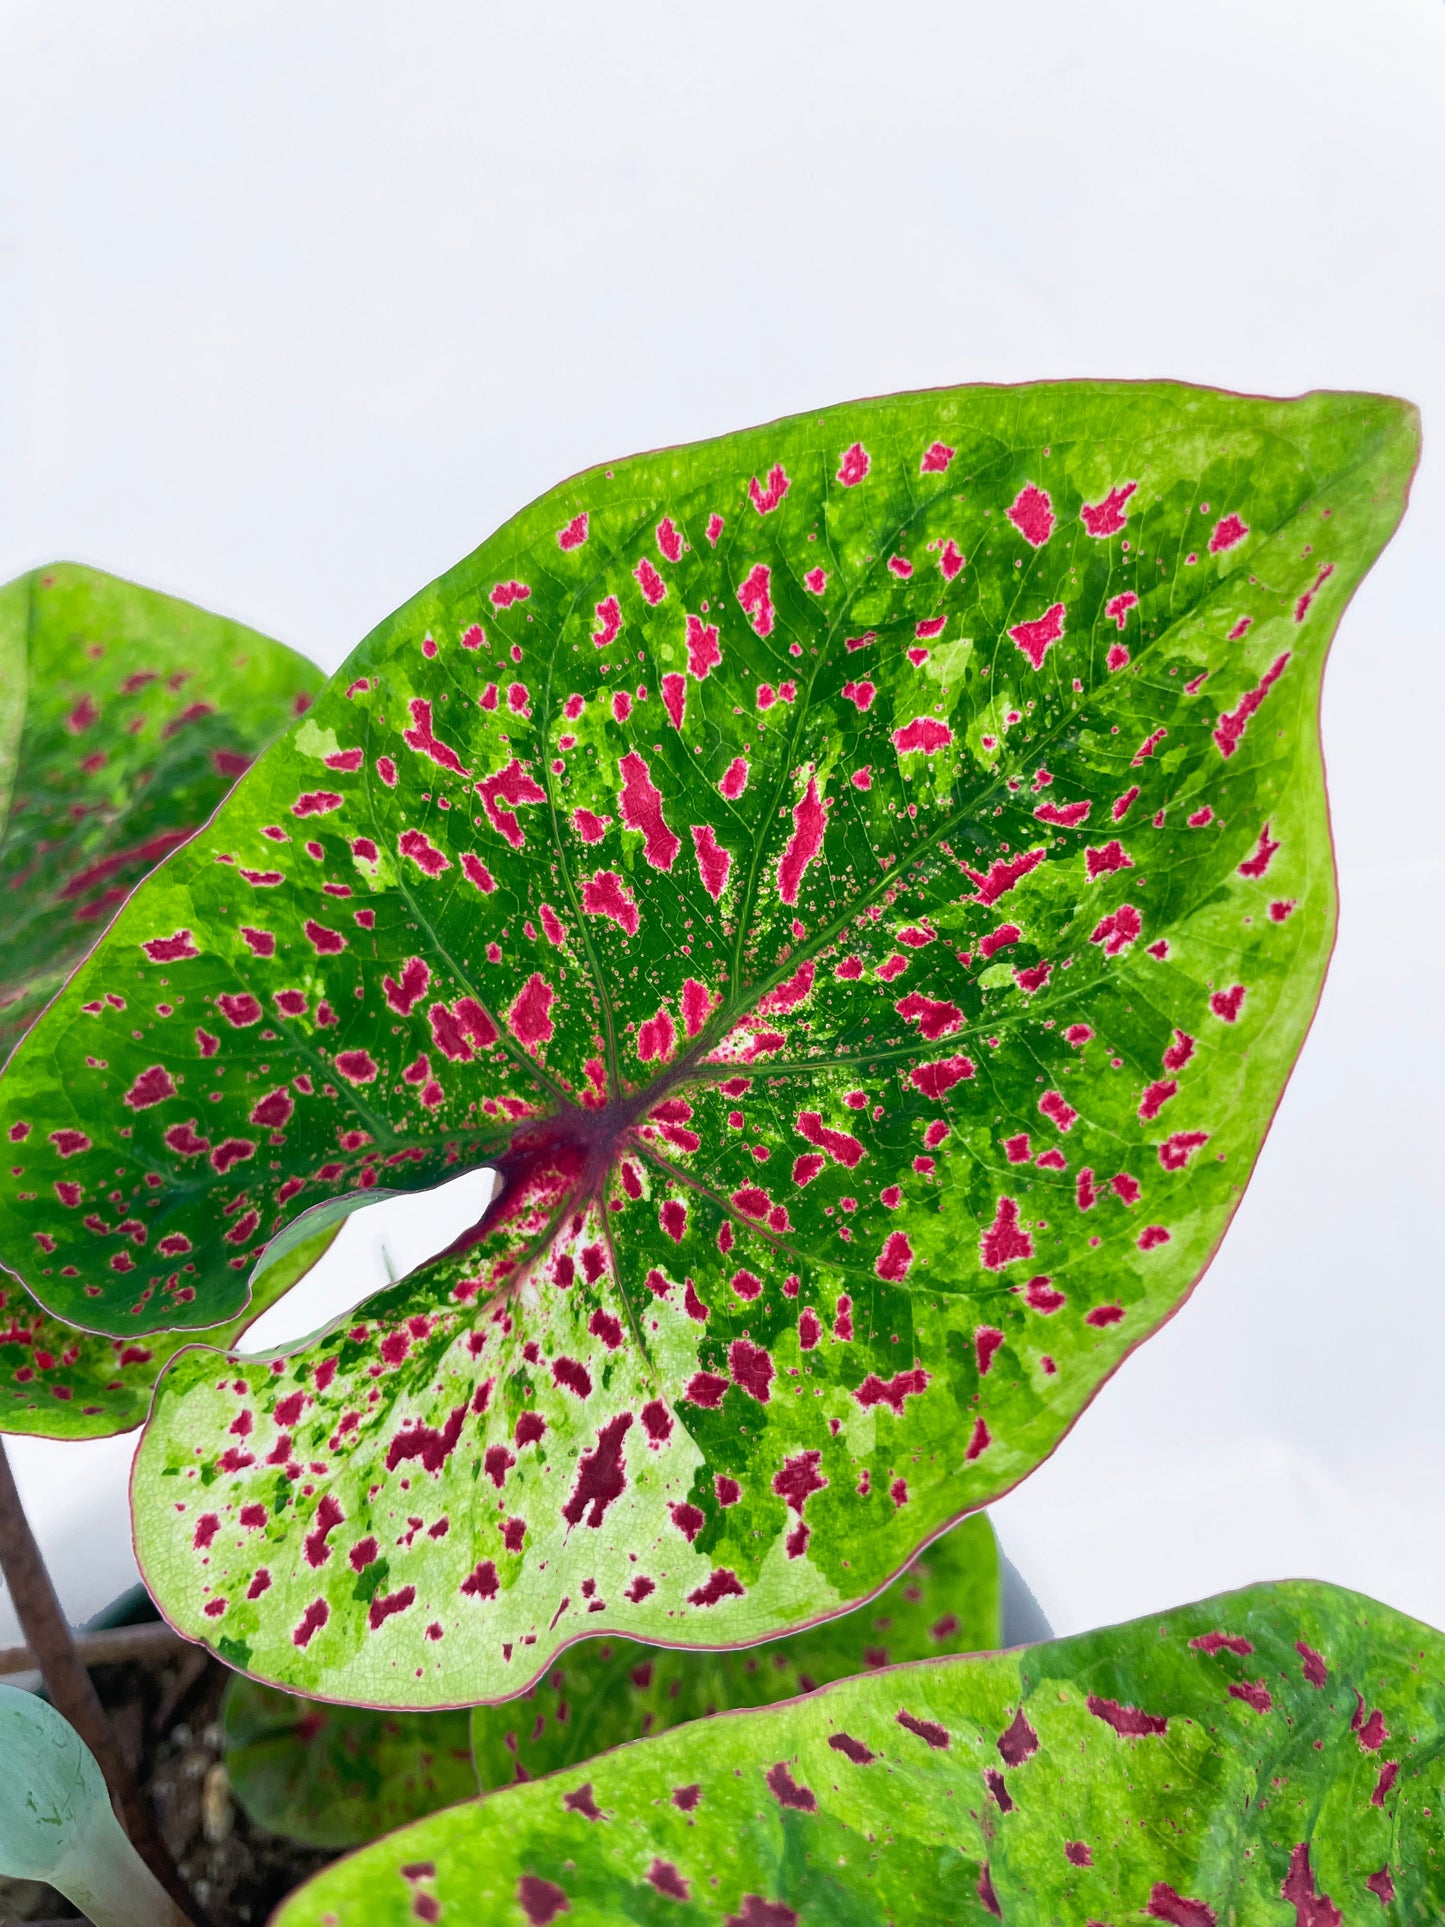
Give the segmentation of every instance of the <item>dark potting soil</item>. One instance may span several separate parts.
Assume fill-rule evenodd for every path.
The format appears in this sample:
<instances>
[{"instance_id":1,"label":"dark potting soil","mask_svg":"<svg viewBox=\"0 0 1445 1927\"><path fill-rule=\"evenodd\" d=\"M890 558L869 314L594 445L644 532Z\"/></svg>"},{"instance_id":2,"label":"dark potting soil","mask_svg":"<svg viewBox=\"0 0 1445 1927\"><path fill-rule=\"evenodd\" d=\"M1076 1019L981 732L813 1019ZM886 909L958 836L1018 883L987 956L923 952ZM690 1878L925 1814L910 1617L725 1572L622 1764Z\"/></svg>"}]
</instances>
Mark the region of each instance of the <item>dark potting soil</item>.
<instances>
[{"instance_id":1,"label":"dark potting soil","mask_svg":"<svg viewBox=\"0 0 1445 1927\"><path fill-rule=\"evenodd\" d=\"M335 1855L278 1837L252 1822L230 1792L222 1755L219 1705L228 1670L199 1648L180 1648L148 1660L93 1668L92 1675L100 1698L115 1726L120 1744L151 1801L161 1830L194 1899L196 1915L210 1927L260 1927L286 1894ZM74 1907L47 1885L0 1879L0 1925L80 1919Z\"/></svg>"}]
</instances>

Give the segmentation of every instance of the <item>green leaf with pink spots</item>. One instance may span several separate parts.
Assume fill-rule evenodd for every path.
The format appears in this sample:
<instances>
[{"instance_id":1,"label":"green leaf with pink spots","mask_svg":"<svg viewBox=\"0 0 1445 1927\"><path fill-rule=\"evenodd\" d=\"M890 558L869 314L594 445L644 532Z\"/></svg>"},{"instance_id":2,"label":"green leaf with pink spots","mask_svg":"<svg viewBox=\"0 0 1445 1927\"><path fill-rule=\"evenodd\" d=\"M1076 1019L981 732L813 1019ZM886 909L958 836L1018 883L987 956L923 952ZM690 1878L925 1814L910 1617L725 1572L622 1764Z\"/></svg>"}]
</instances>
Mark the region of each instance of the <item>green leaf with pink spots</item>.
<instances>
[{"instance_id":1,"label":"green leaf with pink spots","mask_svg":"<svg viewBox=\"0 0 1445 1927\"><path fill-rule=\"evenodd\" d=\"M138 882L204 822L261 750L311 702L325 678L305 657L241 624L82 565L59 562L0 586L0 901L0 1054L8 1054Z\"/></svg>"},{"instance_id":2,"label":"green leaf with pink spots","mask_svg":"<svg viewBox=\"0 0 1445 1927\"><path fill-rule=\"evenodd\" d=\"M1325 650L1347 599L1400 517L1418 440L1413 410L1387 398L1328 394L1275 403L1157 384L949 391L857 404L591 472L542 498L368 637L307 717L261 759L206 829L141 890L0 1079L0 1127L29 1133L0 1194L0 1252L50 1304L120 1333L235 1316L265 1242L297 1218L493 1163L504 1183L476 1232L287 1357L240 1361L189 1350L164 1374L136 1471L138 1555L169 1616L261 1677L321 1695L421 1706L515 1694L582 1633L711 1646L751 1643L841 1612L885 1584L928 1537L1018 1482L1052 1450L1107 1377L1188 1295L1236 1206L1319 994L1335 911L1316 716ZM171 1272L84 1226L98 1196L139 1197L149 1171L165 1180L151 1250L187 1253ZM104 994L122 980L130 997L187 1001L137 1041Z\"/></svg>"},{"instance_id":3,"label":"green leaf with pink spots","mask_svg":"<svg viewBox=\"0 0 1445 1927\"><path fill-rule=\"evenodd\" d=\"M0 587L0 999L0 1059L5 1056L99 936L128 892L203 823L259 751L308 704L324 678L304 657L251 630L172 598L79 565L58 563ZM183 1339L95 1335L60 1323L11 1279L0 1283L0 1431L71 1437L102 1436L132 1428L145 1417L156 1375ZM244 1316L207 1335L225 1345L313 1263L320 1250L312 1244L270 1269ZM121 1233L122 1248L144 1226ZM68 1315L91 1322L74 1303Z\"/></svg>"},{"instance_id":4,"label":"green leaf with pink spots","mask_svg":"<svg viewBox=\"0 0 1445 1927\"><path fill-rule=\"evenodd\" d=\"M1002 1631L997 1544L986 1515L975 1514L938 1540L868 1606L805 1633L740 1652L696 1652L616 1640L581 1640L538 1686L518 1700L467 1712L403 1713L323 1705L233 1675L222 1702L232 1787L253 1817L272 1830L319 1845L355 1845L452 1801L577 1763L615 1745L728 1709L776 1703L866 1668L998 1647ZM471 1782L461 1781L458 1748Z\"/></svg>"},{"instance_id":5,"label":"green leaf with pink spots","mask_svg":"<svg viewBox=\"0 0 1445 1927\"><path fill-rule=\"evenodd\" d=\"M549 1927L549 1923L725 1923L727 1927L867 1927L926 1921L936 1927L1151 1921L1193 1927L1260 1921L1306 1927L1440 1918L1445 1905L1445 1641L1438 1632L1356 1594L1305 1581L1249 1589L1117 1627L995 1656L947 1659L855 1677L778 1707L690 1725L434 1816L322 1871L282 1905L275 1927L364 1920L372 1927L428 1922Z\"/></svg>"}]
</instances>

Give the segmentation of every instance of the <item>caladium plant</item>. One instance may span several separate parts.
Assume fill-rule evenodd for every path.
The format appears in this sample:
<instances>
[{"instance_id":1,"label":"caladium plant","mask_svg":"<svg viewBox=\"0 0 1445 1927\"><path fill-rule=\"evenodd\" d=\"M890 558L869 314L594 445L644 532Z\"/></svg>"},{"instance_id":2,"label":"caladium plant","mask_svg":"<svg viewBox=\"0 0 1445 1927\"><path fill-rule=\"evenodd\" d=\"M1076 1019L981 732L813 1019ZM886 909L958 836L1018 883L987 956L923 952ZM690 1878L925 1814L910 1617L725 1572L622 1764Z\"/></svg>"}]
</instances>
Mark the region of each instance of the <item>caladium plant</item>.
<instances>
[{"instance_id":1,"label":"caladium plant","mask_svg":"<svg viewBox=\"0 0 1445 1927\"><path fill-rule=\"evenodd\" d=\"M589 1923L714 1922L740 1927L912 1921L985 1927L995 1920L1077 1927L1124 1919L1194 1927L1249 1921L1328 1927L1357 1922L1437 1920L1445 1903L1440 1811L1445 1794L1445 1638L1388 1607L1327 1585L1297 1582L1249 1589L1116 1627L997 1656L943 1660L855 1677L780 1707L684 1726L570 1770L441 1812L323 1871L280 1908L275 1927L458 1921L544 1927L564 1917Z\"/></svg>"},{"instance_id":2,"label":"caladium plant","mask_svg":"<svg viewBox=\"0 0 1445 1927\"><path fill-rule=\"evenodd\" d=\"M0 1188L0 1252L55 1313L124 1336L237 1316L257 1261L372 1196L489 1162L504 1181L476 1231L318 1338L274 1359L184 1351L163 1375L135 1470L138 1555L168 1616L244 1670L326 1696L426 1707L514 1695L582 1633L707 1646L746 1643L841 1612L885 1584L919 1544L1038 1465L1120 1361L1183 1301L1229 1222L1315 1005L1335 904L1317 733L1319 674L1340 611L1399 517L1417 445L1413 410L1369 395L1258 401L1158 383L949 390L849 406L591 472L549 493L380 627L197 836L142 887L5 1070L0 1113L16 1155Z\"/></svg>"},{"instance_id":3,"label":"caladium plant","mask_svg":"<svg viewBox=\"0 0 1445 1927\"><path fill-rule=\"evenodd\" d=\"M233 1790L254 1818L271 1830L320 1846L356 1846L399 1824L476 1793L552 1772L619 1744L726 1710L775 1703L854 1673L917 1659L995 1649L1002 1636L1000 1570L996 1539L985 1515L973 1515L933 1544L866 1608L802 1634L740 1652L692 1652L615 1640L580 1641L545 1678L516 1701L466 1712L407 1713L323 1705L234 1675L223 1699L228 1771Z\"/></svg>"},{"instance_id":4,"label":"caladium plant","mask_svg":"<svg viewBox=\"0 0 1445 1927\"><path fill-rule=\"evenodd\" d=\"M62 562L0 586L0 1017L1 1060L103 930L133 886L201 825L262 748L308 706L323 679L315 667L289 648L225 618L90 568ZM89 1438L131 1429L145 1417L157 1373L183 1339L98 1335L57 1321L11 1279L0 1285L0 1431ZM243 1316L207 1336L224 1346L310 1266L327 1240L324 1234L266 1269ZM124 1008L124 991L112 985L112 1008Z\"/></svg>"}]
</instances>

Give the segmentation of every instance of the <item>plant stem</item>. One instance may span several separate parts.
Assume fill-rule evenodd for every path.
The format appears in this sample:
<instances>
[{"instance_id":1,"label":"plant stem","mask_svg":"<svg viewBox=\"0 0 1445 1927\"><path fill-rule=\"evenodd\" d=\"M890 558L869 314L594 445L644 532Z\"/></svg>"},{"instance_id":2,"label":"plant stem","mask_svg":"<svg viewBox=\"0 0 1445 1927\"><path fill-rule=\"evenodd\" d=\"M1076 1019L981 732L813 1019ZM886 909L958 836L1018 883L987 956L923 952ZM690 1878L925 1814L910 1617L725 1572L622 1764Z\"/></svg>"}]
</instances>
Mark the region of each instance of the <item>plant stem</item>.
<instances>
[{"instance_id":1,"label":"plant stem","mask_svg":"<svg viewBox=\"0 0 1445 1927\"><path fill-rule=\"evenodd\" d=\"M87 1670L99 1665L145 1662L185 1653L195 1654L203 1651L163 1621L73 1633L73 1641L77 1655ZM38 1670L39 1662L28 1644L0 1649L0 1681L7 1676Z\"/></svg>"},{"instance_id":2,"label":"plant stem","mask_svg":"<svg viewBox=\"0 0 1445 1927\"><path fill-rule=\"evenodd\" d=\"M195 1905L160 1834L153 1815L124 1757L78 1651L21 1503L3 1443L0 1438L0 1569L13 1599L17 1617L54 1706L65 1717L91 1751L104 1776L115 1809L138 1853L189 1919L196 1919Z\"/></svg>"},{"instance_id":3,"label":"plant stem","mask_svg":"<svg viewBox=\"0 0 1445 1927\"><path fill-rule=\"evenodd\" d=\"M180 1909L141 1859L109 1806L102 1799L93 1806L88 1827L51 1871L50 1880L95 1927L190 1927L191 1916Z\"/></svg>"}]
</instances>

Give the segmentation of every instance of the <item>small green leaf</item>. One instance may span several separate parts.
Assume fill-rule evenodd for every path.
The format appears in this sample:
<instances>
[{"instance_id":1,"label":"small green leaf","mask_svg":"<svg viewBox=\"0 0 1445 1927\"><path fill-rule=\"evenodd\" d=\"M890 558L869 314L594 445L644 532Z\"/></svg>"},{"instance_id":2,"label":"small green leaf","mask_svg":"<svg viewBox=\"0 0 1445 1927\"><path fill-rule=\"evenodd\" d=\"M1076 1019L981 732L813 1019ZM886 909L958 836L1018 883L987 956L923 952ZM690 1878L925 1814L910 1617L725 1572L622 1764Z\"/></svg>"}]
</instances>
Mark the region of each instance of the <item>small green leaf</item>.
<instances>
[{"instance_id":1,"label":"small green leaf","mask_svg":"<svg viewBox=\"0 0 1445 1927\"><path fill-rule=\"evenodd\" d=\"M229 620L77 564L56 564L0 587L0 946L0 1061L101 933L128 892L202 824L258 752L308 704L323 678L297 653ZM159 1370L185 1339L110 1338L60 1324L14 1282L0 1286L0 1432L92 1438L124 1431L143 1421ZM206 1335L226 1347L321 1254L326 1239L257 1280L246 1315ZM119 1253L133 1257L141 1223L118 1235Z\"/></svg>"},{"instance_id":2,"label":"small green leaf","mask_svg":"<svg viewBox=\"0 0 1445 1927\"><path fill-rule=\"evenodd\" d=\"M311 1702L237 1676L228 1682L222 1708L227 1770L234 1793L254 1819L269 1830L320 1848L344 1848L360 1845L439 1808L475 1796L478 1790L466 1710L419 1714L378 1711Z\"/></svg>"},{"instance_id":3,"label":"small green leaf","mask_svg":"<svg viewBox=\"0 0 1445 1927\"><path fill-rule=\"evenodd\" d=\"M0 1871L13 1878L48 1880L77 1837L85 1832L96 1806L110 1805L103 1778L89 1750L62 1716L47 1701L0 1683Z\"/></svg>"},{"instance_id":4,"label":"small green leaf","mask_svg":"<svg viewBox=\"0 0 1445 1927\"><path fill-rule=\"evenodd\" d=\"M903 1574L866 1606L811 1630L739 1651L698 1652L629 1642L586 1640L568 1650L534 1688L520 1699L473 1710L471 1732L478 1779L483 1791L504 1786L524 1773L534 1779L614 1747L717 1712L773 1704L865 1670L952 1654L993 1650L1001 1639L1001 1592L997 1544L987 1515L975 1514L932 1543Z\"/></svg>"},{"instance_id":5,"label":"small green leaf","mask_svg":"<svg viewBox=\"0 0 1445 1927\"><path fill-rule=\"evenodd\" d=\"M321 1695L420 1705L513 1695L582 1632L709 1646L744 1644L844 1610L888 1581L939 1529L1008 1489L1048 1455L1109 1375L1186 1297L1229 1224L1315 1006L1334 927L1334 889L1316 721L1325 651L1345 603L1398 520L1418 441L1413 410L1391 399L1325 393L1282 404L1160 384L1063 384L895 396L613 465L554 489L380 627L190 844L141 889L0 1078L0 1128L29 1133L0 1180L0 1251L55 1311L122 1334L234 1317L264 1245L301 1215L495 1163L504 1185L476 1234L274 1365L188 1350L165 1373L137 1465L137 1548L175 1624L247 1642L257 1675ZM112 1274L117 1235L84 1227L99 1198L138 1198L150 1173L164 1179L154 1234L190 1241L197 1296L182 1303L161 1270ZM187 998L140 1040L103 998L122 979L134 999ZM386 1551L387 1587L359 1600L354 1580ZM38 1230L58 1240L48 1276L34 1262Z\"/></svg>"},{"instance_id":6,"label":"small green leaf","mask_svg":"<svg viewBox=\"0 0 1445 1927\"><path fill-rule=\"evenodd\" d=\"M73 1902L96 1927L187 1927L187 1923L136 1853L116 1819L99 1766L79 1736L55 1708L36 1696L0 1683L0 1876L47 1882Z\"/></svg>"},{"instance_id":7,"label":"small green leaf","mask_svg":"<svg viewBox=\"0 0 1445 1927\"><path fill-rule=\"evenodd\" d=\"M425 1919L548 1927L548 1923L724 1922L730 1927L883 1927L883 1923L1059 1923L1159 1921L1186 1927L1295 1921L1302 1927L1439 1918L1445 1905L1445 1637L1373 1601L1321 1584L1298 1582L1250 1589L1121 1626L993 1657L945 1660L852 1678L779 1708L693 1724L435 1816L324 1870L281 1907L275 1927L364 1919L372 1927Z\"/></svg>"}]
</instances>

